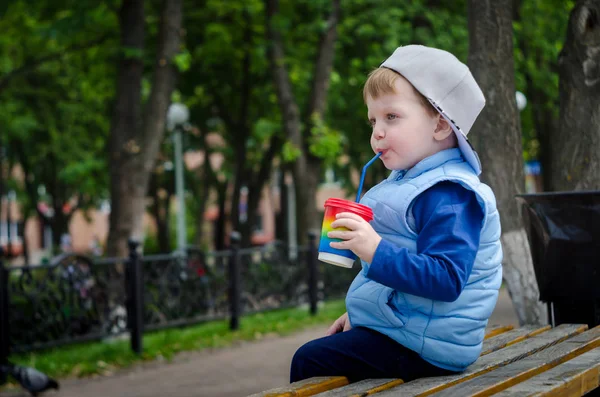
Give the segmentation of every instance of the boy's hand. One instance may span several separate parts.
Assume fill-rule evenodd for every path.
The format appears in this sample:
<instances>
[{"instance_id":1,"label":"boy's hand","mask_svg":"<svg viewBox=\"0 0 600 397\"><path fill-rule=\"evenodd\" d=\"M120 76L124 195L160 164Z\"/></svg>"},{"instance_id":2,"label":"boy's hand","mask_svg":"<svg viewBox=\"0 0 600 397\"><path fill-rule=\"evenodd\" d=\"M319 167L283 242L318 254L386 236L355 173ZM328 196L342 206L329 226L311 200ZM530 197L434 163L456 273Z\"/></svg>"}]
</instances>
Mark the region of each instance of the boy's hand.
<instances>
[{"instance_id":1,"label":"boy's hand","mask_svg":"<svg viewBox=\"0 0 600 397\"><path fill-rule=\"evenodd\" d=\"M331 225L332 228L344 227L350 230L345 231L334 231L328 232L327 236L331 238L338 238L346 241L336 242L331 242L330 247L338 249L349 249L354 252L357 256L366 262L371 263L375 252L381 240L381 238L368 222L359 216L348 212L337 214L336 219Z\"/></svg>"},{"instance_id":2,"label":"boy's hand","mask_svg":"<svg viewBox=\"0 0 600 397\"><path fill-rule=\"evenodd\" d=\"M347 312L346 312L336 320L333 324L328 330L326 336L334 335L334 334L347 331L351 329L351 326L349 321Z\"/></svg>"}]
</instances>

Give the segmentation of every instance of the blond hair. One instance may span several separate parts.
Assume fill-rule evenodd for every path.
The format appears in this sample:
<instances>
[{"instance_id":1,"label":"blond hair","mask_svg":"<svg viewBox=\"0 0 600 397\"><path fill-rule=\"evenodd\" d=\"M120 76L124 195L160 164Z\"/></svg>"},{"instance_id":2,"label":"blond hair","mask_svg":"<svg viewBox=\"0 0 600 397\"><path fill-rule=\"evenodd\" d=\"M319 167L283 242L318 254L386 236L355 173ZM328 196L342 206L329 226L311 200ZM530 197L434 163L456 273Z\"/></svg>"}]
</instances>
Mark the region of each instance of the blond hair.
<instances>
[{"instance_id":1,"label":"blond hair","mask_svg":"<svg viewBox=\"0 0 600 397\"><path fill-rule=\"evenodd\" d=\"M363 98L366 103L368 97L375 99L383 95L396 93L395 90L394 85L396 81L401 75L390 69L381 66L380 68L374 69L369 75L363 90ZM439 114L427 99L427 98L414 88L411 84L415 93L419 98L426 111L433 117Z\"/></svg>"}]
</instances>

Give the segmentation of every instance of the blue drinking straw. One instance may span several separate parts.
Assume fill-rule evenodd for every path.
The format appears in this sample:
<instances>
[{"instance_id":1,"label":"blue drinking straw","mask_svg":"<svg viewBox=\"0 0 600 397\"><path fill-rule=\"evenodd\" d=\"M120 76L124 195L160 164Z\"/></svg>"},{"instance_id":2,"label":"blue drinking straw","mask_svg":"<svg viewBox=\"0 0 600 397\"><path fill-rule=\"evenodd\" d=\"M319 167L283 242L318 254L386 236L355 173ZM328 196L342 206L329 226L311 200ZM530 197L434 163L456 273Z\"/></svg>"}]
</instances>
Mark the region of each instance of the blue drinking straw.
<instances>
[{"instance_id":1,"label":"blue drinking straw","mask_svg":"<svg viewBox=\"0 0 600 397\"><path fill-rule=\"evenodd\" d=\"M382 155L382 152L378 152L362 169L362 172L358 189L355 202L356 200L357 204L360 200L360 197L362 192L364 180L367 168L376 160Z\"/></svg>"}]
</instances>

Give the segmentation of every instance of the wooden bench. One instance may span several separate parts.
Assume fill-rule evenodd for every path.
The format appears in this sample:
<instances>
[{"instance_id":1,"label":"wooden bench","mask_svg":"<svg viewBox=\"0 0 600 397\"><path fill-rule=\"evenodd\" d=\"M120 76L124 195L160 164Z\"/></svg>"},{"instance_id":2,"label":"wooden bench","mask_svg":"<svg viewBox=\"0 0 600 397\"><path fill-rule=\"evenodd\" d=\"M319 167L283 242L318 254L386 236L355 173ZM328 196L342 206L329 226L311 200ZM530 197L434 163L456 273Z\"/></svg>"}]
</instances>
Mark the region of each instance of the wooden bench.
<instances>
[{"instance_id":1,"label":"wooden bench","mask_svg":"<svg viewBox=\"0 0 600 397\"><path fill-rule=\"evenodd\" d=\"M321 377L308 379L279 388L273 389L252 395L252 397L300 397L317 395L321 397L350 396L365 396L375 394L379 397L396 396L496 396L511 397L532 395L541 396L581 396L593 390L594 394L599 393L600 377L600 326L588 330L587 325L575 324L564 324L556 327L535 327L527 326L515 329L511 326L492 327L487 331L481 357L463 373L449 376L424 378L405 383L400 379L370 379L350 384L345 377Z\"/></svg>"}]
</instances>

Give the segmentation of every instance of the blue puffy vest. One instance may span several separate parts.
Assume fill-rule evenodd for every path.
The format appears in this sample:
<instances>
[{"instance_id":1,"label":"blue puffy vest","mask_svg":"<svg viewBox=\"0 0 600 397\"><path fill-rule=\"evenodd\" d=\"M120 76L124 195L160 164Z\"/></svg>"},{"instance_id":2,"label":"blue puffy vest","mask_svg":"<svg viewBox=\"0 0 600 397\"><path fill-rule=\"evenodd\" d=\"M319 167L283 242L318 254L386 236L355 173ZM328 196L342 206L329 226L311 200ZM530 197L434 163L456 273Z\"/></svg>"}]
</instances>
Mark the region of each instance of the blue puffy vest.
<instances>
[{"instance_id":1,"label":"blue puffy vest","mask_svg":"<svg viewBox=\"0 0 600 397\"><path fill-rule=\"evenodd\" d=\"M484 210L484 220L480 238L480 244L473 268L466 285L457 300L453 302L437 301L401 292L378 283L366 277L369 264L362 261L363 270L356 276L346 296L346 305L351 325L368 327L388 336L404 346L418 353L423 359L439 367L460 372L477 359L481 351L486 325L496 303L502 279L502 252L500 240L501 228L494 194L488 186L482 183L461 156L459 149L449 149L437 153L423 160L408 171L393 171L388 178L368 191L360 202L373 208L374 220L370 223L382 238L416 253L416 239L415 224L411 205L418 195L433 185L442 181L456 182L476 193L479 202Z\"/></svg>"}]
</instances>

